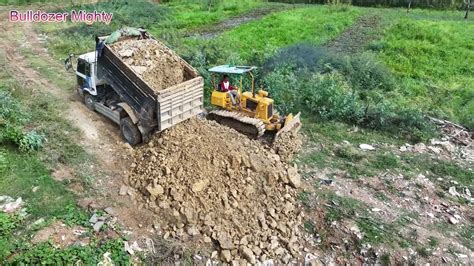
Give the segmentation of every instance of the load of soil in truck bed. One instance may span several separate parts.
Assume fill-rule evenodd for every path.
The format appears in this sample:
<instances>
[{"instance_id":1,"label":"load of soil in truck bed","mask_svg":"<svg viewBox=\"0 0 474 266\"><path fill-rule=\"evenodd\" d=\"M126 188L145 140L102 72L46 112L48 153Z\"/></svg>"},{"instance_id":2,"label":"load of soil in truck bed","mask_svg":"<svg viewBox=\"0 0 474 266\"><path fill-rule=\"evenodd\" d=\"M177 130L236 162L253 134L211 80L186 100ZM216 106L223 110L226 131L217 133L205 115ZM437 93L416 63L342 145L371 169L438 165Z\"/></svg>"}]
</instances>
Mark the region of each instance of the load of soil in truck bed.
<instances>
[{"instance_id":1,"label":"load of soil in truck bed","mask_svg":"<svg viewBox=\"0 0 474 266\"><path fill-rule=\"evenodd\" d=\"M176 85L185 81L185 67L181 59L165 46L161 43L153 39L144 39L140 40L132 39L116 42L110 46L119 57L141 78L146 81L149 86L156 92L163 90L171 86Z\"/></svg>"},{"instance_id":2,"label":"load of soil in truck bed","mask_svg":"<svg viewBox=\"0 0 474 266\"><path fill-rule=\"evenodd\" d=\"M193 118L154 136L150 143L135 150L134 159L129 178L130 185L141 192L147 207L158 213L157 222L164 237L201 242L218 251L221 260L227 262L240 259L253 263L271 258L287 263L290 258L298 257L303 248L299 239L303 237L302 216L297 198L298 188L301 182L296 168L286 163L275 151L265 148L259 141L250 139L234 130L212 121L198 118Z\"/></svg>"}]
</instances>

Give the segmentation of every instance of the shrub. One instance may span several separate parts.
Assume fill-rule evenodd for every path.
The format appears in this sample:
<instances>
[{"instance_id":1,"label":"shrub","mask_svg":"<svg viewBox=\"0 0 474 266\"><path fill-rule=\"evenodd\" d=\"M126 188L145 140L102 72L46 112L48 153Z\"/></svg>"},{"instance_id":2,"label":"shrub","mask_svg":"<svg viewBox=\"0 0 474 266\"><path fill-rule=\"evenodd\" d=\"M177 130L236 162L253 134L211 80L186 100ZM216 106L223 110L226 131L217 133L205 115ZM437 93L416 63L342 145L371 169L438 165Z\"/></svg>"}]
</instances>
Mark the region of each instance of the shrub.
<instances>
[{"instance_id":1,"label":"shrub","mask_svg":"<svg viewBox=\"0 0 474 266\"><path fill-rule=\"evenodd\" d=\"M422 113L418 110L397 105L387 99L387 91L391 90L395 83L389 72L382 67L371 57L366 55L354 58L334 56L322 49L312 49L306 46L300 46L279 53L276 58L270 59L264 67L263 76L263 81L272 97L276 100L278 109L283 113L303 111L304 115L326 120L340 121L373 129L391 132L403 135L414 140L426 139L434 133L433 127L424 117ZM299 55L307 55L303 57Z\"/></svg>"},{"instance_id":2,"label":"shrub","mask_svg":"<svg viewBox=\"0 0 474 266\"><path fill-rule=\"evenodd\" d=\"M29 121L29 117L20 104L9 92L0 88L0 143L12 143L19 147L20 150L27 152L37 150L42 146L44 138L41 134L39 134L34 130L25 133L24 128Z\"/></svg>"},{"instance_id":3,"label":"shrub","mask_svg":"<svg viewBox=\"0 0 474 266\"><path fill-rule=\"evenodd\" d=\"M42 134L38 134L37 132L33 130L24 134L23 135L19 141L19 147L21 151L29 152L31 151L38 150L42 147L44 139L44 137Z\"/></svg>"},{"instance_id":4,"label":"shrub","mask_svg":"<svg viewBox=\"0 0 474 266\"><path fill-rule=\"evenodd\" d=\"M346 56L336 55L321 47L315 47L309 44L298 44L283 49L276 55L266 61L263 68L267 72L279 67L282 64L286 65L291 64L295 71L304 68L309 71L324 73L330 72L336 70L344 76L353 88L362 91L380 90L385 91L390 91L396 88L396 83L394 78L386 66L377 60L372 54L366 53L360 55Z\"/></svg>"}]
</instances>

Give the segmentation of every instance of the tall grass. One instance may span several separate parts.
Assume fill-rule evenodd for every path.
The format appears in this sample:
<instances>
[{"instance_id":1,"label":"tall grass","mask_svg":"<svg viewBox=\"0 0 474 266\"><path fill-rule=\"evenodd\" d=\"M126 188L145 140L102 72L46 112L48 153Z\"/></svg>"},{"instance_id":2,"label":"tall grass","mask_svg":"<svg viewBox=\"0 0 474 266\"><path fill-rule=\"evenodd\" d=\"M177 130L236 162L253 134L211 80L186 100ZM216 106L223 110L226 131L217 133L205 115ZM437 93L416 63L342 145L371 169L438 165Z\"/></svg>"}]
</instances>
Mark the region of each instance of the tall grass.
<instances>
[{"instance_id":1,"label":"tall grass","mask_svg":"<svg viewBox=\"0 0 474 266\"><path fill-rule=\"evenodd\" d=\"M323 43L338 35L355 21L358 16L362 14L362 11L358 9L333 9L326 7L319 6L317 7L301 8L275 13L267 16L260 20L248 23L240 26L223 34L213 42L217 45L230 52L238 54L242 60L247 61L261 62L264 57L273 55L280 48L300 42L308 42L315 45Z\"/></svg>"},{"instance_id":2,"label":"tall grass","mask_svg":"<svg viewBox=\"0 0 474 266\"><path fill-rule=\"evenodd\" d=\"M166 5L172 10L173 14L170 22L176 29L188 31L219 22L224 19L244 13L263 5L263 1L253 0L243 0L239 1L235 0L217 1L216 0L210 1L198 1L194 0L192 1L171 1Z\"/></svg>"},{"instance_id":3,"label":"tall grass","mask_svg":"<svg viewBox=\"0 0 474 266\"><path fill-rule=\"evenodd\" d=\"M415 16L415 19L405 18L395 23L386 31L382 40L372 45L372 49L379 52L380 57L402 82L400 88L406 104L420 106L424 110L434 115L453 120L474 129L474 43L473 39L474 33L474 23L460 20L436 20L425 17Z\"/></svg>"}]
</instances>

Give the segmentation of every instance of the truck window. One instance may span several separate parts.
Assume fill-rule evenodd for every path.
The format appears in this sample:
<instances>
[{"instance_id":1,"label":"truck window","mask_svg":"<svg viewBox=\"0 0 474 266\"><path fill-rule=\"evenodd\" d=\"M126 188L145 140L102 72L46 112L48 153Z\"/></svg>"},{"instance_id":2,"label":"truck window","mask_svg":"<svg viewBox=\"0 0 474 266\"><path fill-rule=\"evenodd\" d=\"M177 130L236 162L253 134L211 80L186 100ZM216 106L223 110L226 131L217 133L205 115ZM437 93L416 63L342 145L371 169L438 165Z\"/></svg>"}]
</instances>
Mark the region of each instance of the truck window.
<instances>
[{"instance_id":1,"label":"truck window","mask_svg":"<svg viewBox=\"0 0 474 266\"><path fill-rule=\"evenodd\" d=\"M85 60L79 59L78 62L77 70L78 72L87 76L90 76L91 71L90 68L90 63L86 62Z\"/></svg>"},{"instance_id":2,"label":"truck window","mask_svg":"<svg viewBox=\"0 0 474 266\"><path fill-rule=\"evenodd\" d=\"M79 73L84 74L85 74L86 64L86 62L84 60L80 59L78 61L77 70Z\"/></svg>"}]
</instances>

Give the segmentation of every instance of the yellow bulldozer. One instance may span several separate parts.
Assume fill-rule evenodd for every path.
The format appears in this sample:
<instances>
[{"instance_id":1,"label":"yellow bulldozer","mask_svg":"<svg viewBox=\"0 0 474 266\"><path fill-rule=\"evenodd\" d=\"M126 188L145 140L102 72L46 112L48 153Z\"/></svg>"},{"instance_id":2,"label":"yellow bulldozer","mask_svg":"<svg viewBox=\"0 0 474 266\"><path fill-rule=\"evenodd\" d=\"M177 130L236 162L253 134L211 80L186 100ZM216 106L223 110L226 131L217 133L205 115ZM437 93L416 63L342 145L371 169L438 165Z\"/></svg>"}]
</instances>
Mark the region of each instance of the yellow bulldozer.
<instances>
[{"instance_id":1,"label":"yellow bulldozer","mask_svg":"<svg viewBox=\"0 0 474 266\"><path fill-rule=\"evenodd\" d=\"M252 72L257 68L253 66L241 66L221 65L210 68L211 78L211 83L213 87L211 98L211 104L219 108L209 112L209 117L214 120L220 123L235 129L240 132L254 138L258 138L268 132L274 132L274 141L281 133L290 131L296 132L301 128L300 113L296 115L290 114L283 116L279 115L274 109L274 100L270 98L268 92L262 89L255 91L255 80ZM238 86L232 86L228 80L229 75L239 75L240 81ZM250 84L250 89L243 91L243 81L244 77L249 78ZM217 83L216 76L221 76L221 81Z\"/></svg>"}]
</instances>

